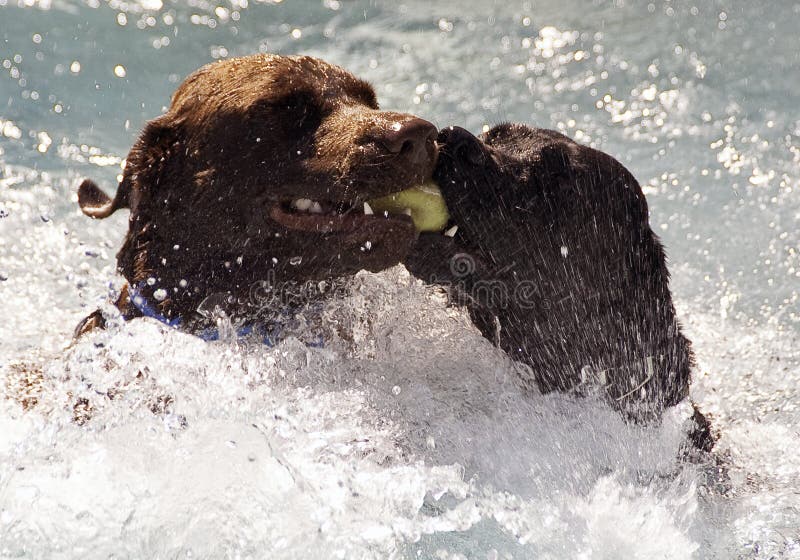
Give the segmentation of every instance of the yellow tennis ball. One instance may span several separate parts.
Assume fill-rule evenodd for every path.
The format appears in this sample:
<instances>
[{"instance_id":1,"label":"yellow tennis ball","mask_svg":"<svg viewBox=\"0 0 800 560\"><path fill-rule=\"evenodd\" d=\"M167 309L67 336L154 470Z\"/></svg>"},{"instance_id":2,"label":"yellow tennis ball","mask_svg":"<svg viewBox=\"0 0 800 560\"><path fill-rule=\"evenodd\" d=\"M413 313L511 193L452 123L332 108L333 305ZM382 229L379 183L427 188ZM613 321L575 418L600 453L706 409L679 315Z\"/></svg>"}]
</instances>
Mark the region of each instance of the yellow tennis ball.
<instances>
[{"instance_id":1,"label":"yellow tennis ball","mask_svg":"<svg viewBox=\"0 0 800 560\"><path fill-rule=\"evenodd\" d=\"M411 218L417 230L421 232L433 232L440 231L446 226L449 219L449 214L443 197L437 185L430 181L422 185L414 187L376 199L368 201L369 206L377 213L387 212L393 214L410 213Z\"/></svg>"}]
</instances>

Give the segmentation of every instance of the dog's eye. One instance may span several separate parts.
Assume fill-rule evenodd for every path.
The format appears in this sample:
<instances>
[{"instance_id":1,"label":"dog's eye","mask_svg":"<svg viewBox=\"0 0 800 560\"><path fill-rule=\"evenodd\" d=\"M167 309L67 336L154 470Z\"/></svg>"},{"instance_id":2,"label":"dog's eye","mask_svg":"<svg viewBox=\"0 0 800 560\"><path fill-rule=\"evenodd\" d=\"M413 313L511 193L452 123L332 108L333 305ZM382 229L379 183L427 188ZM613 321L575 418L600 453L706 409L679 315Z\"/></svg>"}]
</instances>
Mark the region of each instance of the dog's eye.
<instances>
[{"instance_id":1,"label":"dog's eye","mask_svg":"<svg viewBox=\"0 0 800 560\"><path fill-rule=\"evenodd\" d=\"M280 112L284 111L293 112L309 112L317 108L317 104L315 96L307 92L301 91L297 91L278 97L265 98L256 104L256 110L263 112Z\"/></svg>"},{"instance_id":2,"label":"dog's eye","mask_svg":"<svg viewBox=\"0 0 800 560\"><path fill-rule=\"evenodd\" d=\"M275 123L279 126L285 126L291 129L313 127L320 119L319 105L315 96L308 92L296 91L280 97L264 99L257 104L256 113L260 119Z\"/></svg>"},{"instance_id":3,"label":"dog's eye","mask_svg":"<svg viewBox=\"0 0 800 560\"><path fill-rule=\"evenodd\" d=\"M307 94L301 93L296 93L287 96L281 100L286 109L291 111L302 110L307 110L311 100Z\"/></svg>"}]
</instances>

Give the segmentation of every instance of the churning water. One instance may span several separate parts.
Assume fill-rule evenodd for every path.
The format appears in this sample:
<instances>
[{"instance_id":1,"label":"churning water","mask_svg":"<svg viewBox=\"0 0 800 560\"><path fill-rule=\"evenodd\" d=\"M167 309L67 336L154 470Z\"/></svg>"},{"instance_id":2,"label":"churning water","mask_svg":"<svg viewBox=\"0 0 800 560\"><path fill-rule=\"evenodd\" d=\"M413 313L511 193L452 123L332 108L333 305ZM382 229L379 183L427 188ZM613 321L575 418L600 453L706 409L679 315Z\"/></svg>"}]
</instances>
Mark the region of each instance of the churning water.
<instances>
[{"instance_id":1,"label":"churning water","mask_svg":"<svg viewBox=\"0 0 800 560\"><path fill-rule=\"evenodd\" d=\"M0 556L34 558L764 558L800 558L800 309L800 39L800 2L573 0L418 2L191 0L0 0L0 386L13 385L23 361L45 371L36 407L25 413L15 401L0 400ZM272 349L245 339L206 342L145 319L113 326L64 351L74 325L120 285L113 258L127 224L125 215L95 223L78 212L74 187L83 176L111 186L141 124L160 113L182 77L207 61L260 51L313 54L344 66L374 84L383 107L416 113L440 126L461 125L475 132L504 120L521 121L556 129L618 157L642 181L651 205L651 224L668 247L676 302L699 359L691 395L721 432L715 458L699 465L678 460L688 412L684 406L670 412L660 426L629 426L597 400L523 394L515 385L515 366L478 334L461 311L447 308L441 295L411 279L402 267L360 278L322 311L326 322L347 335L314 349L291 337ZM92 407L90 421L74 421L76 401Z\"/></svg>"}]
</instances>

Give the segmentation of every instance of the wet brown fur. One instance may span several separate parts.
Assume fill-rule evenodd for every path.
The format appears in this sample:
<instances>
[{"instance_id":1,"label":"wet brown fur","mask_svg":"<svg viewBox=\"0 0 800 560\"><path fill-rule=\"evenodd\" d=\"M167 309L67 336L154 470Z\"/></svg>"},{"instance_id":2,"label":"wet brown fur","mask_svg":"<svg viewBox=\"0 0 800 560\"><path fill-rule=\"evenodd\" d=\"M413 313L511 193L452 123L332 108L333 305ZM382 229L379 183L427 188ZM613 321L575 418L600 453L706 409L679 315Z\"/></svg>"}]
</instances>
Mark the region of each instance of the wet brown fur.
<instances>
[{"instance_id":1,"label":"wet brown fur","mask_svg":"<svg viewBox=\"0 0 800 560\"><path fill-rule=\"evenodd\" d=\"M169 111L147 124L129 154L123 176L113 201L88 179L79 190L79 201L86 214L100 219L123 207L130 210L129 230L117 257L118 268L137 296L168 319L190 318L207 295L224 293L244 302L253 284L295 282L346 276L362 269L378 271L398 263L409 250L417 235L408 219L373 220L346 231L293 231L270 219L270 207L302 197L357 210L364 201L419 184L430 176L435 160L435 127L415 116L379 110L372 86L341 68L308 56L256 55L213 63L191 74L174 93ZM391 132L398 125L419 129L415 153ZM126 318L142 312L123 295L118 304ZM78 334L102 323L102 316L96 312L77 328Z\"/></svg>"}]
</instances>

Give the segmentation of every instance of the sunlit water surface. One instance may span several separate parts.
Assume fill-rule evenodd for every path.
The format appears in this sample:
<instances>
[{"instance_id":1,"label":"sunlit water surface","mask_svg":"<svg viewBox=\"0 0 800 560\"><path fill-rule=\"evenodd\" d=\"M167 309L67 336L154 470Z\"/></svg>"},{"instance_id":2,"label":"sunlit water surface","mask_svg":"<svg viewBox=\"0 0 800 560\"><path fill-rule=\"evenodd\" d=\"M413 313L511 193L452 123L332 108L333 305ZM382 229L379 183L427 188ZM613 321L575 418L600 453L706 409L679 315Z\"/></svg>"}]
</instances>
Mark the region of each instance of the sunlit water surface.
<instances>
[{"instance_id":1,"label":"sunlit water surface","mask_svg":"<svg viewBox=\"0 0 800 560\"><path fill-rule=\"evenodd\" d=\"M392 2L116 1L0 0L0 378L7 382L19 361L40 365L45 374L38 405L25 414L16 402L0 401L0 557L95 558L800 558L800 365L798 291L800 284L800 40L799 2L674 1ZM374 83L382 106L418 114L441 126L457 124L475 132L502 121L522 121L556 129L616 156L639 177L651 204L651 224L668 247L676 301L699 360L691 395L721 433L715 459L695 465L678 460L688 409L679 406L657 427L628 426L596 399L524 395L515 384L515 366L476 333L463 312L447 308L440 294L413 281L402 267L358 278L349 291L322 310L332 331L348 333L316 349L290 338L272 349L245 339L208 343L145 319L114 326L64 351L74 325L120 285L113 258L126 226L126 215L94 223L77 210L75 187L87 175L111 188L139 128L162 111L182 77L207 61L260 51L313 54L344 66ZM92 404L92 418L81 426L72 419L79 398Z\"/></svg>"}]
</instances>

